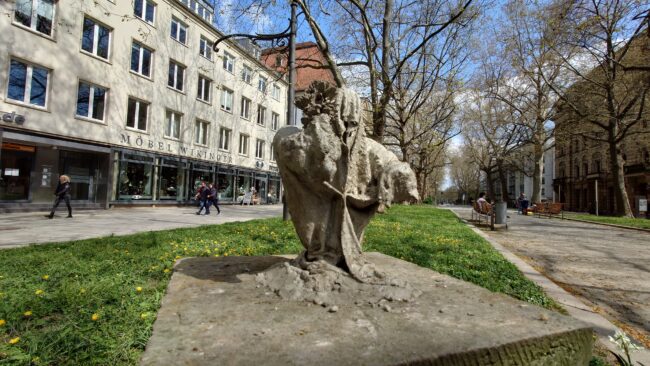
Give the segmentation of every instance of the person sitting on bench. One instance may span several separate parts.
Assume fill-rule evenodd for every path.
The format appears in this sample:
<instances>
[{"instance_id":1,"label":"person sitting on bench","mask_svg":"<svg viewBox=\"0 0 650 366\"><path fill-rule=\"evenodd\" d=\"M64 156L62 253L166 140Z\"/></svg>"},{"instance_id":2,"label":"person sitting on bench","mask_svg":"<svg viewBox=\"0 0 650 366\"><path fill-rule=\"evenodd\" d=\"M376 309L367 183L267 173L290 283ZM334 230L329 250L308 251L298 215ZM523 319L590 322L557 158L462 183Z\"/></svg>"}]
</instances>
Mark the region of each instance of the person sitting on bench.
<instances>
[{"instance_id":1,"label":"person sitting on bench","mask_svg":"<svg viewBox=\"0 0 650 366\"><path fill-rule=\"evenodd\" d=\"M488 213L490 210L490 205L486 199L485 198L485 192L480 192L479 197L477 200L477 202L480 213Z\"/></svg>"}]
</instances>

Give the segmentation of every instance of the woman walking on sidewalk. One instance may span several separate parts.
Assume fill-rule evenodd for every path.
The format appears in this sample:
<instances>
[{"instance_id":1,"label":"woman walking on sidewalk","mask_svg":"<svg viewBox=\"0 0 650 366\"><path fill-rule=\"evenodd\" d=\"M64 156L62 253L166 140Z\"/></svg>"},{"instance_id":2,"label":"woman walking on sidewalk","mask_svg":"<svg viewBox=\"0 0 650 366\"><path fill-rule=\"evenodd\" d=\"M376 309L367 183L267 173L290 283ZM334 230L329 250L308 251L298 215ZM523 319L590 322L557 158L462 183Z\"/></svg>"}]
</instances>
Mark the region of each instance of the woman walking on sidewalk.
<instances>
[{"instance_id":1,"label":"woman walking on sidewalk","mask_svg":"<svg viewBox=\"0 0 650 366\"><path fill-rule=\"evenodd\" d=\"M55 211L61 201L64 200L66 204L68 210L68 214L67 218L72 218L72 209L70 203L70 178L66 175L61 175L55 193L56 197L51 211L47 217L51 219L53 218Z\"/></svg>"}]
</instances>

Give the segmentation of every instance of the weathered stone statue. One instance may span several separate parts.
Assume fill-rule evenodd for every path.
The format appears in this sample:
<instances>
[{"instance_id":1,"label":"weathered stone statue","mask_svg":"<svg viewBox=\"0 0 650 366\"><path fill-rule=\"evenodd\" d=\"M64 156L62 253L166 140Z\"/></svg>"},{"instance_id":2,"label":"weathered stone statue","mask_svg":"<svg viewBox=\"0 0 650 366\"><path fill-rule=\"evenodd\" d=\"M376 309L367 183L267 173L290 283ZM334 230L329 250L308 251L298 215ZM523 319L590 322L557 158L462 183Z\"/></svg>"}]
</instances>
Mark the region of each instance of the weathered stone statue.
<instances>
[{"instance_id":1,"label":"weathered stone statue","mask_svg":"<svg viewBox=\"0 0 650 366\"><path fill-rule=\"evenodd\" d=\"M375 212L381 212L393 202L411 201L418 198L415 175L407 164L399 161L395 155L380 144L366 137L361 117L360 99L352 90L340 89L323 82L314 82L303 96L295 102L303 111L303 130L293 127L285 127L276 134L273 143L281 176L285 186L288 208L296 230L305 250L295 262L298 266L311 272L320 272L328 266L340 268L362 282L373 283L382 282L382 275L363 259L361 246L364 231Z\"/></svg>"}]
</instances>

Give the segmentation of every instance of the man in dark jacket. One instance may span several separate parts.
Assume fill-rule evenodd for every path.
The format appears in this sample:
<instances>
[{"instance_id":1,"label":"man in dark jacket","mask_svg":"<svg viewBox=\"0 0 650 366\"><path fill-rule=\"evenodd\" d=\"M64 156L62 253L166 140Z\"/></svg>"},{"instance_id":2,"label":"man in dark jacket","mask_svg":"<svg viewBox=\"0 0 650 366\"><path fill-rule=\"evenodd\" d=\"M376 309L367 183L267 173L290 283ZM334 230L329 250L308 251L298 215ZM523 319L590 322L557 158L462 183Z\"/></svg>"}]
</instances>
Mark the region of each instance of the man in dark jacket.
<instances>
[{"instance_id":1,"label":"man in dark jacket","mask_svg":"<svg viewBox=\"0 0 650 366\"><path fill-rule=\"evenodd\" d=\"M55 211L61 201L64 200L66 204L68 210L68 214L67 218L72 218L72 211L70 203L70 178L66 175L60 175L59 182L55 191L55 199L54 204L50 213L47 217L52 220Z\"/></svg>"},{"instance_id":2,"label":"man in dark jacket","mask_svg":"<svg viewBox=\"0 0 650 366\"><path fill-rule=\"evenodd\" d=\"M209 208L211 203L211 195L210 197L212 183L200 191L200 208L195 214L200 215L203 209L204 207L205 209L205 214L208 215L210 214Z\"/></svg>"}]
</instances>

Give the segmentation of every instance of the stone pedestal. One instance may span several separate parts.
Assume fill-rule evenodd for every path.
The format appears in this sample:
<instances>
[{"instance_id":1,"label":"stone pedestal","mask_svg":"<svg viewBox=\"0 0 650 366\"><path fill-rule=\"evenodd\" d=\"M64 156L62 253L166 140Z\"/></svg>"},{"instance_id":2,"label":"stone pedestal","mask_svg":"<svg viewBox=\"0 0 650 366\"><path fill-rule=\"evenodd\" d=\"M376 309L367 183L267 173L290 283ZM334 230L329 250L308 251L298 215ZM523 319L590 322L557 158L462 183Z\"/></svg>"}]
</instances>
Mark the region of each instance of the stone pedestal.
<instances>
[{"instance_id":1,"label":"stone pedestal","mask_svg":"<svg viewBox=\"0 0 650 366\"><path fill-rule=\"evenodd\" d=\"M413 287L422 291L422 295L410 302L399 301L372 303L360 296L354 303L326 306L300 301L285 301L255 281L255 275L275 264L290 260L279 256L255 257L195 258L184 259L177 264L147 347L141 361L143 365L467 365L587 365L591 355L593 339L592 330L581 322L412 264L377 253L366 253L368 259L390 275L407 280Z\"/></svg>"}]
</instances>

